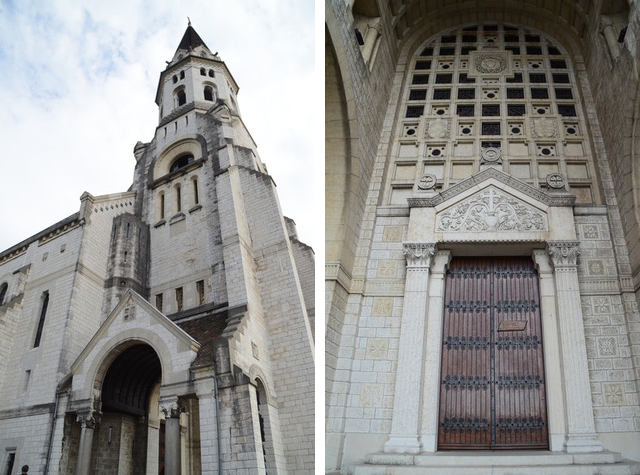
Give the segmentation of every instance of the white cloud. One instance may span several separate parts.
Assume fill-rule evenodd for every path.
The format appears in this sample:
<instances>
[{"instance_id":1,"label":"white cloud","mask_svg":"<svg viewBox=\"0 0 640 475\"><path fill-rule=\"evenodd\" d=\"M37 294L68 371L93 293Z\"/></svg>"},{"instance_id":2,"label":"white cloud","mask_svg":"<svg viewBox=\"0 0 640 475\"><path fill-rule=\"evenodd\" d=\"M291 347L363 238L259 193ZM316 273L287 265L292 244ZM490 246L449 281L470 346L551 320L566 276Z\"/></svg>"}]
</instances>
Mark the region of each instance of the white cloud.
<instances>
[{"instance_id":1,"label":"white cloud","mask_svg":"<svg viewBox=\"0 0 640 475\"><path fill-rule=\"evenodd\" d=\"M311 211L320 197L314 196L314 152L317 114L322 114L314 82L314 5L312 1L155 1L136 0L101 2L65 0L8 2L0 0L0 137L2 144L0 160L0 250L5 249L79 210L79 196L86 190L95 195L125 191L131 183L134 163L132 151L136 141L151 141L158 118L155 95L160 72L174 53L190 18L195 29L212 51L219 52L240 86L239 100L244 120L258 146L259 153L277 184L282 211L297 222L300 239L315 247L321 243L323 217Z\"/></svg>"}]
</instances>

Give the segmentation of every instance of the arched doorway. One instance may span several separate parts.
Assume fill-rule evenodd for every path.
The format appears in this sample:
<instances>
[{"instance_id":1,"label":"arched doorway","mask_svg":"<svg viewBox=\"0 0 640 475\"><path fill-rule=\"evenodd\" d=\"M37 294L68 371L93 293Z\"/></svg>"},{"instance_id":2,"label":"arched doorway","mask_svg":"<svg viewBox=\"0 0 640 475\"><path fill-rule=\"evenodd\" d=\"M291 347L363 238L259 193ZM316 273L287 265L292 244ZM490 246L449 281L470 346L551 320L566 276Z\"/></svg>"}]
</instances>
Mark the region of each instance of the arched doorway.
<instances>
[{"instance_id":1,"label":"arched doorway","mask_svg":"<svg viewBox=\"0 0 640 475\"><path fill-rule=\"evenodd\" d=\"M147 462L149 456L158 459L158 449L157 430L150 431L150 403L159 386L162 372L160 360L153 348L146 344L138 343L127 348L114 358L107 370L103 381L101 394L102 412L100 423L96 425L93 443L92 473L99 474L116 473L121 474L148 473L147 467L155 465ZM158 474L163 466L163 460L157 460ZM151 419L157 419L157 407L152 415Z\"/></svg>"}]
</instances>

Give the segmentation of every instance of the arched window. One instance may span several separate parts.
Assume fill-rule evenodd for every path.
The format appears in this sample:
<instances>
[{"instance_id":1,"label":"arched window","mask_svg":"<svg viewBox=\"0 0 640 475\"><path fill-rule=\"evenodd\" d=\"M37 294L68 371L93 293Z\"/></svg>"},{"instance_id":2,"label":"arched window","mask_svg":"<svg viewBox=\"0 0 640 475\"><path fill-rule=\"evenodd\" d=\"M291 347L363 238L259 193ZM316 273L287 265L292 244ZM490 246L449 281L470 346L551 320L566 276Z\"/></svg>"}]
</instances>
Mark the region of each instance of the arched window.
<instances>
[{"instance_id":1,"label":"arched window","mask_svg":"<svg viewBox=\"0 0 640 475\"><path fill-rule=\"evenodd\" d=\"M177 83L178 79L176 75L174 75L172 79L174 84Z\"/></svg>"},{"instance_id":2,"label":"arched window","mask_svg":"<svg viewBox=\"0 0 640 475\"><path fill-rule=\"evenodd\" d=\"M185 73L186 72L182 71L180 73L180 79L184 79L185 77Z\"/></svg>"},{"instance_id":3,"label":"arched window","mask_svg":"<svg viewBox=\"0 0 640 475\"><path fill-rule=\"evenodd\" d=\"M175 171L181 168L183 168L190 164L194 162L194 156L190 154L186 154L188 155L183 155L176 159L172 164L170 168L170 173Z\"/></svg>"},{"instance_id":4,"label":"arched window","mask_svg":"<svg viewBox=\"0 0 640 475\"><path fill-rule=\"evenodd\" d=\"M208 71L210 77L215 77L215 74L213 69L209 69L209 73Z\"/></svg>"},{"instance_id":5,"label":"arched window","mask_svg":"<svg viewBox=\"0 0 640 475\"><path fill-rule=\"evenodd\" d=\"M181 187L178 183L175 188L176 192L176 208L177 212L180 212L182 207L181 191Z\"/></svg>"},{"instance_id":6,"label":"arched window","mask_svg":"<svg viewBox=\"0 0 640 475\"><path fill-rule=\"evenodd\" d=\"M202 76L206 76L206 72L205 68L200 68L200 73Z\"/></svg>"},{"instance_id":7,"label":"arched window","mask_svg":"<svg viewBox=\"0 0 640 475\"><path fill-rule=\"evenodd\" d=\"M212 86L205 86L204 89L204 99L208 101L213 101L215 100L215 96L214 91Z\"/></svg>"},{"instance_id":8,"label":"arched window","mask_svg":"<svg viewBox=\"0 0 640 475\"><path fill-rule=\"evenodd\" d=\"M0 287L0 306L4 304L4 301L8 287L8 285L5 281Z\"/></svg>"},{"instance_id":9,"label":"arched window","mask_svg":"<svg viewBox=\"0 0 640 475\"><path fill-rule=\"evenodd\" d=\"M185 104L186 102L186 97L185 90L181 89L176 92L176 96L177 106L179 107Z\"/></svg>"}]
</instances>

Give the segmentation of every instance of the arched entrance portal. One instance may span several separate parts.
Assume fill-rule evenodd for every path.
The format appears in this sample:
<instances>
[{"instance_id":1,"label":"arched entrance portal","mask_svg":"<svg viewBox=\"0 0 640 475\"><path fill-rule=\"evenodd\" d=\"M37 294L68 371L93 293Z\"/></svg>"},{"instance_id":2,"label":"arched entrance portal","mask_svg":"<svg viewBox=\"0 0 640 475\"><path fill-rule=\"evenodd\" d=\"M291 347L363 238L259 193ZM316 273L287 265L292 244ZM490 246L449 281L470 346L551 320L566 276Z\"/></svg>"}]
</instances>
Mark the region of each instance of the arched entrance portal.
<instances>
[{"instance_id":1,"label":"arched entrance portal","mask_svg":"<svg viewBox=\"0 0 640 475\"><path fill-rule=\"evenodd\" d=\"M158 458L158 431L152 429L158 429L157 407L150 411L150 401L158 398L153 396L158 390L162 372L160 361L154 349L145 344L136 344L121 352L111 363L105 375L102 387L102 414L100 423L96 425L92 451L91 474L108 474L115 473L122 474L147 473L147 457ZM163 460L158 460L158 469L162 470Z\"/></svg>"}]
</instances>

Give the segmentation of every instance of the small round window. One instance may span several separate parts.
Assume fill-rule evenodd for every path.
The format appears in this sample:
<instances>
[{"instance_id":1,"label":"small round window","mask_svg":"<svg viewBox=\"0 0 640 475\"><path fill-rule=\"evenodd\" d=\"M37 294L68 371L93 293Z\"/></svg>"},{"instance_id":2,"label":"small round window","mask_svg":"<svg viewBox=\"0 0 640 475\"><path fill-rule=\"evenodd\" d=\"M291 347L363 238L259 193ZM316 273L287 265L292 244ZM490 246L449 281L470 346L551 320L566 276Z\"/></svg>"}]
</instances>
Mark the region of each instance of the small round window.
<instances>
[{"instance_id":1,"label":"small round window","mask_svg":"<svg viewBox=\"0 0 640 475\"><path fill-rule=\"evenodd\" d=\"M190 164L194 162L194 156L190 154L188 155L184 155L175 160L172 164L170 168L170 173L185 167Z\"/></svg>"}]
</instances>

